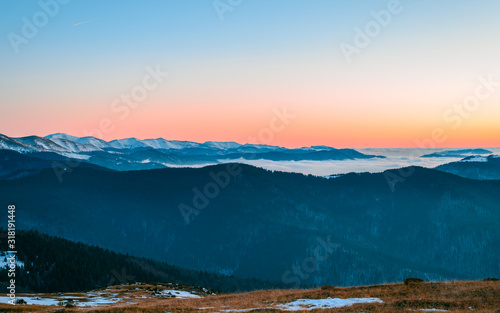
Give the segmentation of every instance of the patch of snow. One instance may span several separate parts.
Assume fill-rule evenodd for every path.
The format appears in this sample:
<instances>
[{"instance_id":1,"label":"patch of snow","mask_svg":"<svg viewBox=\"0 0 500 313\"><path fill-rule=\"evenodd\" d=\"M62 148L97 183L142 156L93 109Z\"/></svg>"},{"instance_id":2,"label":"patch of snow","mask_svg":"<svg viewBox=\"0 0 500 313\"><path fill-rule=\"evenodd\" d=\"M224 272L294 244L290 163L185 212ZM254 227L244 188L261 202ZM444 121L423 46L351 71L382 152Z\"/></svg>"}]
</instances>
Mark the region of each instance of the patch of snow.
<instances>
[{"instance_id":1,"label":"patch of snow","mask_svg":"<svg viewBox=\"0 0 500 313\"><path fill-rule=\"evenodd\" d=\"M58 297L58 299L62 299L67 300L74 299L72 300L77 299L84 299L87 297L81 296L61 296L63 297Z\"/></svg>"},{"instance_id":2,"label":"patch of snow","mask_svg":"<svg viewBox=\"0 0 500 313\"><path fill-rule=\"evenodd\" d=\"M97 297L93 298L89 298L89 300L84 302L80 302L74 301L74 305L82 307L89 307L100 306L109 304L113 304L118 302L122 299L114 298L110 298Z\"/></svg>"},{"instance_id":3,"label":"patch of snow","mask_svg":"<svg viewBox=\"0 0 500 313\"><path fill-rule=\"evenodd\" d=\"M64 302L72 298L74 306L85 307L90 307L101 306L109 304L113 304L118 302L122 299L115 298L95 297L69 296L65 296L59 297L58 296L52 297L26 296L16 296L16 300L22 299L25 300L28 305L36 305L53 306L57 306L61 302L66 303ZM0 297L0 303L4 303L7 304L11 297ZM85 300L87 301L80 301Z\"/></svg>"},{"instance_id":4,"label":"patch of snow","mask_svg":"<svg viewBox=\"0 0 500 313\"><path fill-rule=\"evenodd\" d=\"M42 298L36 297L36 298L20 296L16 296L15 302L16 301L21 299L25 300L28 305L47 305L45 306L57 305L60 300L58 299L46 298ZM0 297L0 303L3 303L8 304L11 299L9 298L11 297Z\"/></svg>"},{"instance_id":5,"label":"patch of snow","mask_svg":"<svg viewBox=\"0 0 500 313\"><path fill-rule=\"evenodd\" d=\"M447 310L444 310L432 308L433 309L419 309L419 311L423 311L436 312L447 312Z\"/></svg>"},{"instance_id":6,"label":"patch of snow","mask_svg":"<svg viewBox=\"0 0 500 313\"><path fill-rule=\"evenodd\" d=\"M171 295L176 297L177 298L201 298L201 296L185 291L177 290L163 290L162 293L162 295Z\"/></svg>"},{"instance_id":7,"label":"patch of snow","mask_svg":"<svg viewBox=\"0 0 500 313\"><path fill-rule=\"evenodd\" d=\"M277 304L277 308L287 311L311 310L316 309L324 309L337 308L346 306L350 306L354 304L361 303L383 303L383 301L378 298L352 298L348 299L330 298L326 299L299 299L295 301L286 304L278 305Z\"/></svg>"}]
</instances>

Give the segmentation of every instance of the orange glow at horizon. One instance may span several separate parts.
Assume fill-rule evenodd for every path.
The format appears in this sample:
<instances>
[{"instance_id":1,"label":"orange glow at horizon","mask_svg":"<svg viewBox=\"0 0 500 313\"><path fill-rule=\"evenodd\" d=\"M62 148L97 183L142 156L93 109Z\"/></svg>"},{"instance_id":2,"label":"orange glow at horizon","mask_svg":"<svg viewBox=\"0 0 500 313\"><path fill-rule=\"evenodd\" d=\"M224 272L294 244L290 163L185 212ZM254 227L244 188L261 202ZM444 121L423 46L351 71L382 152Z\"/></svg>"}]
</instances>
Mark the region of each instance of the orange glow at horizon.
<instances>
[{"instance_id":1,"label":"orange glow at horizon","mask_svg":"<svg viewBox=\"0 0 500 313\"><path fill-rule=\"evenodd\" d=\"M380 114L374 119L369 117L377 114L357 115L352 112L345 112L336 115L336 107L330 109L331 114L320 114L328 110L301 111L300 107L290 106L289 112L293 112L295 117L279 131L273 132L271 139L262 137L262 132L269 132L271 120L276 117L272 110L265 106L248 108L248 106L207 105L200 104L188 106L162 106L157 103L144 103L122 120L120 116L108 110L90 113L80 112L81 123L73 123L74 119L62 110L58 125L50 125L42 121L29 127L18 127L14 122L3 126L14 131L4 134L13 137L32 135L45 136L52 133L63 132L80 137L91 135L108 141L116 139L135 137L141 139L162 137L168 140L183 140L199 142L212 141L234 141L240 143L267 144L293 148L317 145L324 145L339 148L420 148L419 143L432 141L432 132L436 128L442 128L446 139L432 142L435 147L500 147L500 124L484 123L485 118L478 120L473 119L467 120L456 130L449 124L439 123L439 116L430 119L423 125L420 118L414 121L394 118ZM102 120L111 121L106 128L98 127ZM283 106L275 105L273 109L282 110ZM46 130L40 134L39 129Z\"/></svg>"}]
</instances>

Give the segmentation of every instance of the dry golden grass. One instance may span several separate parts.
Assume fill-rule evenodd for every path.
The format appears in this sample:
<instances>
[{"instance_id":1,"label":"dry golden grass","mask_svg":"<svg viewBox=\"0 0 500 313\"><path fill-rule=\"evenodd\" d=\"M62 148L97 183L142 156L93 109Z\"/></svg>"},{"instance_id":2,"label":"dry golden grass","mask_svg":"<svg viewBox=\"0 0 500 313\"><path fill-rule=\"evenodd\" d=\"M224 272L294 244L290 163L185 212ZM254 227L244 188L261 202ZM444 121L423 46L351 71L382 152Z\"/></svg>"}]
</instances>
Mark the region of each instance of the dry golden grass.
<instances>
[{"instance_id":1,"label":"dry golden grass","mask_svg":"<svg viewBox=\"0 0 500 313\"><path fill-rule=\"evenodd\" d=\"M0 311L19 312L70 312L77 311L115 313L122 312L197 312L201 313L220 312L227 310L238 310L255 309L250 312L283 312L274 305L288 303L298 299L353 298L380 298L384 303L360 304L340 308L321 310L315 310L323 312L409 312L421 309L438 309L450 312L500 312L500 281L463 281L459 282L447 282L402 284L393 284L340 288L327 286L320 288L304 290L270 290L236 294L226 294L184 299L156 297L151 295L154 286L141 285L139 290L135 290L136 286L117 286L107 291L125 299L120 302L107 307L62 309L62 307L46 307L30 305L17 306L7 305L0 305ZM142 295L148 295L153 297L142 299Z\"/></svg>"}]
</instances>

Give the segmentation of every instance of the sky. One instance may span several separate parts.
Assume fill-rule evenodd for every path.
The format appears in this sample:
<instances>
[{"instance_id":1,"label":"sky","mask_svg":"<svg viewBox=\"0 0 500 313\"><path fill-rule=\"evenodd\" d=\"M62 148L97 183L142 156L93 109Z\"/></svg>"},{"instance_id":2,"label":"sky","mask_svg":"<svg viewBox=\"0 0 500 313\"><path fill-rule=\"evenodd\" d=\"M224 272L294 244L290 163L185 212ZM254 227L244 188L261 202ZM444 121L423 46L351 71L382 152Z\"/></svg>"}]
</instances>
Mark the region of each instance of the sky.
<instances>
[{"instance_id":1,"label":"sky","mask_svg":"<svg viewBox=\"0 0 500 313\"><path fill-rule=\"evenodd\" d=\"M325 145L341 148L426 147L500 147L500 5L499 1L362 0L356 1L316 0L198 0L184 1L0 0L0 133L13 137L32 135L44 136L61 132L81 137L91 135L107 140L131 137L197 141L231 141L295 147Z\"/></svg>"}]
</instances>

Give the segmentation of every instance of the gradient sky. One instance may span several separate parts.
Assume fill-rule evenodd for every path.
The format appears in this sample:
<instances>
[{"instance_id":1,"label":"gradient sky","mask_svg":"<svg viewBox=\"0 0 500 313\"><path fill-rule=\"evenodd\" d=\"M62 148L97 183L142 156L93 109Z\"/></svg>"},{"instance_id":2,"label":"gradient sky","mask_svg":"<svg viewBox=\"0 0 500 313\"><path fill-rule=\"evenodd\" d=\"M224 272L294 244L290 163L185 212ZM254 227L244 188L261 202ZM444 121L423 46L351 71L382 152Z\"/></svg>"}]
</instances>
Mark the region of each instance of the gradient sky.
<instances>
[{"instance_id":1,"label":"gradient sky","mask_svg":"<svg viewBox=\"0 0 500 313\"><path fill-rule=\"evenodd\" d=\"M495 87L476 104L473 98L482 78L500 81L500 2L495 0L399 1L401 12L392 14L390 22L371 38L371 42L348 62L341 50L341 43L354 44L355 28L363 29L376 21L371 12L387 11L391 1L263 0L243 0L220 18L211 0L171 1L68 1L44 22L41 3L47 3L52 10L56 0L31 1L1 0L0 6L0 133L13 137L63 132L78 136L98 133L100 122L111 123L111 127L97 136L107 140L126 137L175 139L202 142L210 140L261 143L291 147L318 145L341 147L415 147L422 145L444 147L500 147L500 86ZM130 93L148 74L147 67L159 67L169 75L126 115L111 108L113 102ZM268 128L275 115L272 110L284 108L296 115L285 128L264 142L258 135ZM23 36L24 23L37 18L40 26L37 33L15 47L11 44L14 36ZM220 0L220 3L235 3L237 0ZM463 107L464 101L475 105ZM120 111L127 104L119 103Z\"/></svg>"}]
</instances>

